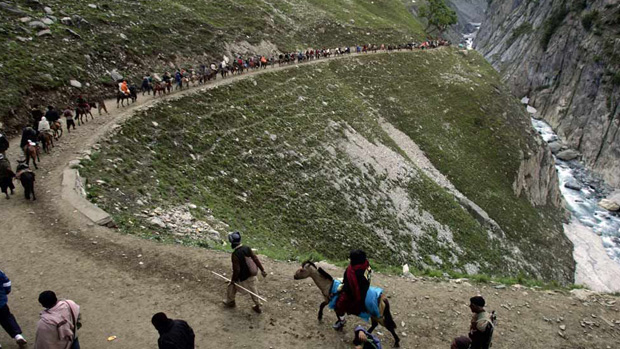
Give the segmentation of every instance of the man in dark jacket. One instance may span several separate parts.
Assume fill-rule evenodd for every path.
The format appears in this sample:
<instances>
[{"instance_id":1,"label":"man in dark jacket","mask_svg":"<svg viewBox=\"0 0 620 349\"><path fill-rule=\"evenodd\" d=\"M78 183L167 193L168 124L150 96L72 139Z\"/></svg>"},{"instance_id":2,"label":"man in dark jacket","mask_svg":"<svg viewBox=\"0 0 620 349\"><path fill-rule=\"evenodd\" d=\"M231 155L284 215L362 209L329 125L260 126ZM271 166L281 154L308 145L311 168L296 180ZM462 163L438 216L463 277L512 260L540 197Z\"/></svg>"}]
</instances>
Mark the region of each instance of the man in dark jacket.
<instances>
[{"instance_id":1,"label":"man in dark jacket","mask_svg":"<svg viewBox=\"0 0 620 349\"><path fill-rule=\"evenodd\" d=\"M354 250L350 252L350 264L345 271L342 285L339 291L339 297L336 304L335 311L338 316L339 320L335 323L333 327L338 330L342 328L345 322L344 315L347 314L358 315L365 310L365 301L367 292L370 286L370 276L372 271L364 251L360 250Z\"/></svg>"},{"instance_id":2,"label":"man in dark jacket","mask_svg":"<svg viewBox=\"0 0 620 349\"><path fill-rule=\"evenodd\" d=\"M55 107L51 106L48 106L48 110L45 115L45 117L50 124L51 125L60 119L60 115L58 111L53 108Z\"/></svg>"},{"instance_id":3,"label":"man in dark jacket","mask_svg":"<svg viewBox=\"0 0 620 349\"><path fill-rule=\"evenodd\" d=\"M39 109L38 105L33 105L33 106L31 109L31 113L33 124L33 128L36 130L38 130L38 125L40 121L43 116L43 112Z\"/></svg>"},{"instance_id":4,"label":"man in dark jacket","mask_svg":"<svg viewBox=\"0 0 620 349\"><path fill-rule=\"evenodd\" d=\"M22 335L22 331L15 318L12 313L11 313L7 303L8 299L7 295L11 293L11 282L7 276L0 270L0 324L3 328L16 342L20 348L25 347L27 343Z\"/></svg>"},{"instance_id":5,"label":"man in dark jacket","mask_svg":"<svg viewBox=\"0 0 620 349\"><path fill-rule=\"evenodd\" d=\"M494 327L491 315L486 312L484 308L485 304L486 304L484 298L480 296L476 296L471 298L470 299L470 308L473 314L470 325L469 337L471 340L471 349L488 349L490 345L492 335Z\"/></svg>"},{"instance_id":6,"label":"man in dark jacket","mask_svg":"<svg viewBox=\"0 0 620 349\"><path fill-rule=\"evenodd\" d=\"M164 312L156 313L152 318L152 323L159 333L158 346L159 349L194 349L195 345L194 346L195 336L193 330L185 320L179 320L169 319Z\"/></svg>"},{"instance_id":7,"label":"man in dark jacket","mask_svg":"<svg viewBox=\"0 0 620 349\"><path fill-rule=\"evenodd\" d=\"M257 285L257 272L259 268L263 277L268 276L260 261L250 247L241 244L241 234L238 232L232 232L228 237L231 246L234 250L231 257L233 269L233 274L227 290L227 298L223 303L228 307L235 307L235 298L237 291L238 285L252 292L251 297L255 304L252 309L258 313L262 312L259 298L254 295L258 294Z\"/></svg>"}]
</instances>

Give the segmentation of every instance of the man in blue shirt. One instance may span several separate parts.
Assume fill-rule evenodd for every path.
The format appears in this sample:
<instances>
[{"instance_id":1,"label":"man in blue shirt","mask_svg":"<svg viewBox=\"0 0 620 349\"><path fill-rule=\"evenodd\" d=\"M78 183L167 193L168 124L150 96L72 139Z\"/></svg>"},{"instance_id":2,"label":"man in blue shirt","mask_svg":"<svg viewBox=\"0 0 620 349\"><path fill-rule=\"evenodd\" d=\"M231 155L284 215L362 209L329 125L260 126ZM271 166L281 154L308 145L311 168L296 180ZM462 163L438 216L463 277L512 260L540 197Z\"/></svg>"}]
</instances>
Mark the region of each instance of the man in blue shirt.
<instances>
[{"instance_id":1,"label":"man in blue shirt","mask_svg":"<svg viewBox=\"0 0 620 349\"><path fill-rule=\"evenodd\" d=\"M0 270L0 324L9 335L16 340L16 342L20 348L25 348L27 343L22 335L22 331L12 313L11 313L7 303L8 299L7 295L11 293L11 282L7 276Z\"/></svg>"}]
</instances>

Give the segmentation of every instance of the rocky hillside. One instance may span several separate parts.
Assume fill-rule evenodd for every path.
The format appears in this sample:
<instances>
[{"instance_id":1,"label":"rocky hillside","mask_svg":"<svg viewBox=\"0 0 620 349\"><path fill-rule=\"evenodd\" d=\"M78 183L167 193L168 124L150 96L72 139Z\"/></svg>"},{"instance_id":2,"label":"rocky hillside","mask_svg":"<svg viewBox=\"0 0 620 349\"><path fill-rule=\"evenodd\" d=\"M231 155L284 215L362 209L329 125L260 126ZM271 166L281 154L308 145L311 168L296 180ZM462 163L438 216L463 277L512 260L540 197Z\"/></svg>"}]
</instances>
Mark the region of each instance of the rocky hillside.
<instances>
[{"instance_id":1,"label":"rocky hillside","mask_svg":"<svg viewBox=\"0 0 620 349\"><path fill-rule=\"evenodd\" d=\"M620 141L618 113L620 90L620 6L617 1L606 0L554 1L511 1L490 1L486 19L478 36L477 47L501 74L502 78L517 96L530 96L530 102L538 111L539 115L552 125L560 137L566 141L566 146L578 150L586 164L599 173L612 185L620 186L620 177L616 175L620 169Z\"/></svg>"},{"instance_id":2,"label":"rocky hillside","mask_svg":"<svg viewBox=\"0 0 620 349\"><path fill-rule=\"evenodd\" d=\"M79 94L99 94L110 95L114 93L113 78L125 76L137 83L145 72L194 67L221 58L224 53L256 53L271 54L279 50L291 50L309 47L332 47L372 42L399 43L424 36L420 24L410 16L400 0L375 1L319 0L266 1L232 0L211 1L195 0L173 1L143 1L114 0L108 1L2 0L0 4L0 76L4 84L0 98L0 128L7 132L17 132L28 120L28 111L32 105L64 104L74 99Z\"/></svg>"},{"instance_id":3,"label":"rocky hillside","mask_svg":"<svg viewBox=\"0 0 620 349\"><path fill-rule=\"evenodd\" d=\"M361 247L369 251L376 264L400 265L404 262L421 269L439 269L453 273L527 276L569 283L573 278L572 246L562 234L557 178L549 152L532 128L522 106L500 85L497 73L480 55L444 50L358 56L261 75L170 102L164 102L131 118L116 134L82 162L89 198L112 214L122 231L155 240L219 248L224 233L235 228L244 231L251 245L258 247L261 253L280 259L326 258L336 262L344 260L352 247Z\"/></svg>"}]
</instances>

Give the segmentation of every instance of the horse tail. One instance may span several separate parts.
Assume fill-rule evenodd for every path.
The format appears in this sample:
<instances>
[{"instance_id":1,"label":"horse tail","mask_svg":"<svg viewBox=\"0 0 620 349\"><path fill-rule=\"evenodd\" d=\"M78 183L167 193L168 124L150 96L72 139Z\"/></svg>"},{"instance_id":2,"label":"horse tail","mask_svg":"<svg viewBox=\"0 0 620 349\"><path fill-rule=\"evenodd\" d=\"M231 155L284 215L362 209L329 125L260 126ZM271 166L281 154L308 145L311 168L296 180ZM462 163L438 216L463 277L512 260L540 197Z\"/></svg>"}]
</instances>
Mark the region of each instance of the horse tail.
<instances>
[{"instance_id":1,"label":"horse tail","mask_svg":"<svg viewBox=\"0 0 620 349\"><path fill-rule=\"evenodd\" d=\"M385 305L384 314L383 313L385 327L389 330L392 329L396 329L397 326L392 316L390 309L390 305L388 300L387 297L382 297Z\"/></svg>"}]
</instances>

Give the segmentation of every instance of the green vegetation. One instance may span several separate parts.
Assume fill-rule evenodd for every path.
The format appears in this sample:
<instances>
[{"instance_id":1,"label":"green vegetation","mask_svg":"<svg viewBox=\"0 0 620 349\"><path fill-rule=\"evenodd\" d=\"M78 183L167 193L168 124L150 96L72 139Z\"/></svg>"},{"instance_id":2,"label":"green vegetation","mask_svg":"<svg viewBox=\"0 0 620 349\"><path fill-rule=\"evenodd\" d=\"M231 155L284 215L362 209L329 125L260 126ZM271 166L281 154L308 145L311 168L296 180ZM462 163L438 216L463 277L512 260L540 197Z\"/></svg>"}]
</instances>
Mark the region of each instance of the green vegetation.
<instances>
[{"instance_id":1,"label":"green vegetation","mask_svg":"<svg viewBox=\"0 0 620 349\"><path fill-rule=\"evenodd\" d=\"M425 18L428 24L426 30L432 27L442 34L448 27L457 23L458 19L456 12L447 5L444 0L427 0L428 4L422 5L419 10L420 17Z\"/></svg>"},{"instance_id":2,"label":"green vegetation","mask_svg":"<svg viewBox=\"0 0 620 349\"><path fill-rule=\"evenodd\" d=\"M425 37L419 22L409 14L401 0L368 1L364 0L302 0L280 1L225 0L107 1L100 2L97 8L91 8L88 1L71 1L49 0L44 3L53 9L55 22L49 26L52 35L37 37L38 30L19 20L26 16L36 21L46 16L41 3L25 0L11 1L24 14L16 14L0 9L0 79L5 82L0 98L0 119L10 131L18 129L29 109L27 104L66 103L78 94L109 93L114 90L108 72L114 69L137 83L146 70L160 72L173 66L187 68L215 60L220 60L227 47L236 52L245 53L246 49L227 45L242 42L261 47L265 53L272 53L273 49L292 50L313 47L332 47L365 43L400 43ZM77 79L85 86L79 91L68 86L70 79ZM10 109L15 109L22 117L18 120L6 118ZM60 20L66 16L71 17L71 23L65 24ZM79 38L70 33L68 28L78 34Z\"/></svg>"},{"instance_id":3,"label":"green vegetation","mask_svg":"<svg viewBox=\"0 0 620 349\"><path fill-rule=\"evenodd\" d=\"M546 21L543 27L543 34L541 38L541 45L543 50L547 50L548 45L551 39L557 30L562 24L564 20L569 13L569 10L565 4L566 3L562 3L559 8L554 10Z\"/></svg>"},{"instance_id":4,"label":"green vegetation","mask_svg":"<svg viewBox=\"0 0 620 349\"><path fill-rule=\"evenodd\" d=\"M581 21L582 25L586 31L590 31L592 28L597 22L599 18L599 12L595 10L594 10L583 15Z\"/></svg>"},{"instance_id":5,"label":"green vegetation","mask_svg":"<svg viewBox=\"0 0 620 349\"><path fill-rule=\"evenodd\" d=\"M525 22L523 23L513 30L511 37L509 38L507 42L507 46L509 47L519 38L524 35L531 33L533 30L532 26L529 22Z\"/></svg>"},{"instance_id":6,"label":"green vegetation","mask_svg":"<svg viewBox=\"0 0 620 349\"><path fill-rule=\"evenodd\" d=\"M525 197L515 198L512 187L520 162L520 154L536 144L523 130L531 126L521 106L507 93L502 93L496 71L478 55L461 56L454 50L444 50L355 57L258 76L227 86L159 105L130 119L113 139L107 142L81 173L88 178L88 195L112 215L122 231L161 241L183 243L216 248L222 247L199 237L180 237L148 224L142 210L171 207L192 203L200 207L191 213L201 219L207 207L215 217L244 232L249 244L275 259L304 259L310 257L342 262L352 247L364 247L379 265L399 265L406 262L417 268L464 272L468 265L477 265L481 274L513 276L522 275L567 281L572 277L571 247L561 233L560 210L550 207L534 208ZM392 157L402 157L395 162L415 169L406 154L383 128L381 119L389 122L417 143L433 163L456 187L490 214L500 224L507 236L492 237L452 196L420 172L400 169L398 177L385 168ZM146 208L135 205L138 198L146 203Z\"/></svg>"}]
</instances>

